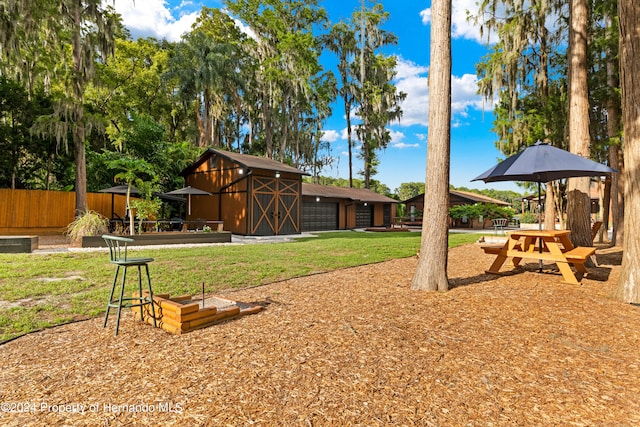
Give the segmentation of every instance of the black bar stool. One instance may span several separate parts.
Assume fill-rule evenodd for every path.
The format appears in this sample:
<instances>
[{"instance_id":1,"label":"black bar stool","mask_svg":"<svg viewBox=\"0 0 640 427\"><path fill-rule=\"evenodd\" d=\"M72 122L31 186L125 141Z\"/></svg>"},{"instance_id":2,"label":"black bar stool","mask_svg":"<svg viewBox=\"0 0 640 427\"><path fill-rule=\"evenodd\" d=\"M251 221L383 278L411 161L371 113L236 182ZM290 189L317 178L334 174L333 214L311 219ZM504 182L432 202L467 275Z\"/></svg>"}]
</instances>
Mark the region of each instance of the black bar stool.
<instances>
[{"instance_id":1,"label":"black bar stool","mask_svg":"<svg viewBox=\"0 0 640 427\"><path fill-rule=\"evenodd\" d=\"M140 317L144 322L143 306L150 304L154 327L156 327L156 321L155 310L153 302L153 295L148 267L148 263L153 262L154 258L135 258L127 257L127 245L134 242L134 239L116 236L106 235L102 235L109 249L110 253L110 262L116 265L116 269L105 316L103 327L106 327L109 314L111 308L117 308L117 313L115 335L118 336L118 331L122 308L140 307ZM128 267L137 267L138 273L138 296L124 297L124 291L126 280L126 276ZM148 295L144 295L142 289L142 266L144 266L146 272L148 289ZM114 298L114 294L117 284L120 267L124 267L119 294L119 298Z\"/></svg>"}]
</instances>

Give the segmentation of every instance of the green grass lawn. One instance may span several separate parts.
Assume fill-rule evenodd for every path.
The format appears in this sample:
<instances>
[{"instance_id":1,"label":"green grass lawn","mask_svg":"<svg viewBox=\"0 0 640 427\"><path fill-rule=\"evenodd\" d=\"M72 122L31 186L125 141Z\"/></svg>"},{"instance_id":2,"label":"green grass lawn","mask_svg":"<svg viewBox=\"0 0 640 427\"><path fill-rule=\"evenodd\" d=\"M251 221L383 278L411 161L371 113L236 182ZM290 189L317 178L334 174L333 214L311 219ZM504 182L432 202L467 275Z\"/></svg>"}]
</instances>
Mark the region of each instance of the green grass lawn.
<instances>
[{"instance_id":1,"label":"green grass lawn","mask_svg":"<svg viewBox=\"0 0 640 427\"><path fill-rule=\"evenodd\" d=\"M207 293L213 293L227 289L251 287L291 278L415 255L420 246L420 233L367 233L347 231L319 234L315 237L297 239L293 242L257 244L206 246L194 248L159 249L145 248L130 252L155 258L150 268L154 292L173 294L200 294L203 282ZM63 252L46 254L0 254L0 343L20 335L48 327L103 314L115 269L108 261L107 252ZM451 234L449 240L450 247L472 242L478 239L478 234Z\"/></svg>"}]
</instances>

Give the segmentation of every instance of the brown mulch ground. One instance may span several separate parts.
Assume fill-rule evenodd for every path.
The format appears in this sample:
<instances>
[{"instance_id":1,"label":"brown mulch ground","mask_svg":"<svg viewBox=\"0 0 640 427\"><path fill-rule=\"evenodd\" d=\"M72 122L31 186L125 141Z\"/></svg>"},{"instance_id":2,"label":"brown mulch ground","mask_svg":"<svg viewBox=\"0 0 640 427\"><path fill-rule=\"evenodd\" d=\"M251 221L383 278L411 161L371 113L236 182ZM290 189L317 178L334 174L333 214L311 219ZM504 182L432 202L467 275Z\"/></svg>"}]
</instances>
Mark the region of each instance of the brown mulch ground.
<instances>
[{"instance_id":1,"label":"brown mulch ground","mask_svg":"<svg viewBox=\"0 0 640 427\"><path fill-rule=\"evenodd\" d=\"M483 274L493 258L472 244L450 250L449 273L453 289L445 293L413 292L408 287L418 260L413 258L342 270L224 294L225 298L264 304L265 311L177 337L127 317L121 323L119 337L113 337L113 322L104 330L100 318L33 333L0 346L3 369L0 374L0 424L11 426L76 425L282 425L559 426L639 426L640 422L640 307L614 301L607 297L619 274L621 255L619 248L599 250L598 266L580 286L562 284L559 272L536 273L536 263L525 265L524 271L499 277Z\"/></svg>"}]
</instances>

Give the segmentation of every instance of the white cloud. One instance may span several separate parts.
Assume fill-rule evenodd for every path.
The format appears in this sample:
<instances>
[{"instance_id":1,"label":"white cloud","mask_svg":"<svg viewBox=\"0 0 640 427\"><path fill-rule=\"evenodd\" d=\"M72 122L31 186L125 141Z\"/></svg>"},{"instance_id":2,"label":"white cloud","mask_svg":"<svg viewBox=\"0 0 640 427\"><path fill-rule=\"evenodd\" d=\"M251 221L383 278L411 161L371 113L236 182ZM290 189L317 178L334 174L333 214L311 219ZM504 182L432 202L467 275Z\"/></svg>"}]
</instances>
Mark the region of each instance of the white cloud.
<instances>
[{"instance_id":1,"label":"white cloud","mask_svg":"<svg viewBox=\"0 0 640 427\"><path fill-rule=\"evenodd\" d=\"M153 37L159 39L164 39L174 42L179 41L182 35L190 31L193 24L199 15L203 4L191 1L182 1L179 5L168 9L166 0L147 0L134 2L133 0L122 0L116 1L114 6L110 0L104 0L105 4L113 5L118 13L122 15L123 23L130 31L133 38L144 37ZM256 39L255 33L238 19L232 17L238 28L250 37ZM222 1L208 1L207 7L217 7L213 3L221 3L217 6L222 8ZM227 9L222 9L225 13Z\"/></svg>"},{"instance_id":2,"label":"white cloud","mask_svg":"<svg viewBox=\"0 0 640 427\"><path fill-rule=\"evenodd\" d=\"M427 67L420 66L399 57L397 61L397 69L396 84L397 90L406 93L407 95L401 106L403 113L400 123L403 126L408 126L416 124L426 124L427 120L428 102L428 94Z\"/></svg>"},{"instance_id":3,"label":"white cloud","mask_svg":"<svg viewBox=\"0 0 640 427\"><path fill-rule=\"evenodd\" d=\"M473 18L469 19L469 15L476 16L478 12L477 0L455 0L452 5L452 38L462 38L476 41L480 43L487 43L487 33L481 35L481 27L473 22ZM419 12L424 25L430 24L432 15L430 7ZM496 34L492 33L488 40L497 40Z\"/></svg>"},{"instance_id":4,"label":"white cloud","mask_svg":"<svg viewBox=\"0 0 640 427\"><path fill-rule=\"evenodd\" d=\"M116 10L122 17L123 23L130 31L133 38L144 37L154 37L160 39L166 39L170 41L178 41L183 33L188 32L199 14L199 7L190 2L184 2L174 10L178 18L174 17L172 11L168 9L165 0L149 0L133 2L133 1L120 0L115 2L114 6ZM114 4L107 0L106 3Z\"/></svg>"},{"instance_id":5,"label":"white cloud","mask_svg":"<svg viewBox=\"0 0 640 427\"><path fill-rule=\"evenodd\" d=\"M402 132L394 130L390 130L390 135L391 141L390 141L392 146L396 146L398 144L402 144L402 143L405 138L405 134Z\"/></svg>"},{"instance_id":6,"label":"white cloud","mask_svg":"<svg viewBox=\"0 0 640 427\"><path fill-rule=\"evenodd\" d=\"M339 132L335 130L323 130L323 133L321 139L323 141L330 142L334 142L339 139L340 139L341 136Z\"/></svg>"},{"instance_id":7,"label":"white cloud","mask_svg":"<svg viewBox=\"0 0 640 427\"><path fill-rule=\"evenodd\" d=\"M452 102L452 111L457 112L465 116L468 108L471 108L481 110L483 106L481 96L477 94L477 76L473 74L465 74L460 77L454 76L452 78L452 86L451 90Z\"/></svg>"},{"instance_id":8,"label":"white cloud","mask_svg":"<svg viewBox=\"0 0 640 427\"><path fill-rule=\"evenodd\" d=\"M429 99L427 69L398 57L398 72L396 82L397 89L408 95L401 105L403 112L400 125L404 126L419 125L427 126ZM465 74L461 76L452 76L452 115L464 117L468 114L469 109L490 111L492 107L491 103L484 105L481 97L477 93L477 76L473 74Z\"/></svg>"}]
</instances>

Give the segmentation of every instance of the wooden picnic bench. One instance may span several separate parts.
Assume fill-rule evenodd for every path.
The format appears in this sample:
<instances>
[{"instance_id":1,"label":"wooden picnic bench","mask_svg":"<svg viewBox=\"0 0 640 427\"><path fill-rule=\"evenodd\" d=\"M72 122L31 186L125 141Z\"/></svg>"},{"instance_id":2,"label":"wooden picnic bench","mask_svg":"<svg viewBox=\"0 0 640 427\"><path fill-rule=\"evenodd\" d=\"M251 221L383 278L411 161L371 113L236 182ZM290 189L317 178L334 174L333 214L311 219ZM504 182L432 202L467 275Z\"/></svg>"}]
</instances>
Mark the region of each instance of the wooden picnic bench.
<instances>
[{"instance_id":1,"label":"wooden picnic bench","mask_svg":"<svg viewBox=\"0 0 640 427\"><path fill-rule=\"evenodd\" d=\"M487 245L482 247L485 253L496 255L496 259L486 273L499 274L502 266L509 256L512 260L514 266L518 266L522 259L534 259L542 261L551 261L555 262L562 275L565 282L573 284L580 284L570 266L570 265L583 275L587 273L584 263L595 253L595 247L574 247L569 239L570 230L523 230L508 233L508 240L502 245Z\"/></svg>"}]
</instances>

